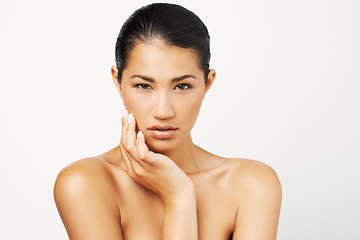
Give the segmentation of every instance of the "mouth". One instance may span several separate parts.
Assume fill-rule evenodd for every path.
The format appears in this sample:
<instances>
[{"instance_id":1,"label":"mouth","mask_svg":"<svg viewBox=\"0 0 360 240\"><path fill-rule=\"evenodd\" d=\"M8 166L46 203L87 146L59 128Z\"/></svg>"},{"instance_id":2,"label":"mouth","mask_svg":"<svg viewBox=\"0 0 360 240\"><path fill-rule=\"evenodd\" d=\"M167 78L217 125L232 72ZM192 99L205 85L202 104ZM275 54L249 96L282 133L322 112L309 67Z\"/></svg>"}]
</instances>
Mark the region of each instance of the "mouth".
<instances>
[{"instance_id":1,"label":"mouth","mask_svg":"<svg viewBox=\"0 0 360 240\"><path fill-rule=\"evenodd\" d=\"M167 139L172 138L178 129L172 126L168 125L156 125L149 128L148 129L148 130L153 137L159 139Z\"/></svg>"},{"instance_id":2,"label":"mouth","mask_svg":"<svg viewBox=\"0 0 360 240\"><path fill-rule=\"evenodd\" d=\"M178 129L174 127L169 125L157 125L153 126L147 129L152 130L166 131L169 130L174 130Z\"/></svg>"}]
</instances>

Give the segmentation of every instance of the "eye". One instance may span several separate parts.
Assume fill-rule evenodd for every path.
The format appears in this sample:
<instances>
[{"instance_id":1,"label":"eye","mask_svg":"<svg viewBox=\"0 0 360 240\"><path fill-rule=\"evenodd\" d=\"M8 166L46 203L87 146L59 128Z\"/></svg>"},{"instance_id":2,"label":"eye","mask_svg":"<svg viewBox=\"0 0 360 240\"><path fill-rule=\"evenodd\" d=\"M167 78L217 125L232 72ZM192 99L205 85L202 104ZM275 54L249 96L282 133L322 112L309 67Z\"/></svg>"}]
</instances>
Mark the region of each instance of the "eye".
<instances>
[{"instance_id":1,"label":"eye","mask_svg":"<svg viewBox=\"0 0 360 240\"><path fill-rule=\"evenodd\" d=\"M136 83L135 88L137 88L141 90L151 90L152 89L150 85L146 84L142 83L144 84L137 84Z\"/></svg>"},{"instance_id":2,"label":"eye","mask_svg":"<svg viewBox=\"0 0 360 240\"><path fill-rule=\"evenodd\" d=\"M176 86L174 90L183 91L187 90L191 88L191 85L189 84L180 84Z\"/></svg>"}]
</instances>

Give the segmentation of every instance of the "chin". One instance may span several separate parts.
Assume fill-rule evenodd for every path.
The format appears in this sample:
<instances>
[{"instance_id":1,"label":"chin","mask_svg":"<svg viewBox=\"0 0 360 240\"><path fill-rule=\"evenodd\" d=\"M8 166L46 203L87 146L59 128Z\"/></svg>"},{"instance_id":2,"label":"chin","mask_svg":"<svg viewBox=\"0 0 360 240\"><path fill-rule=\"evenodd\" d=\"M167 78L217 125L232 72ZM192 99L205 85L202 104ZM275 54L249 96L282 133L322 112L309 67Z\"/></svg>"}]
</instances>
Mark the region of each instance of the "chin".
<instances>
[{"instance_id":1,"label":"chin","mask_svg":"<svg viewBox=\"0 0 360 240\"><path fill-rule=\"evenodd\" d=\"M168 140L153 140L151 141L146 141L146 143L151 151L155 152L156 153L161 153L165 154L175 149L177 145L175 142L176 141Z\"/></svg>"}]
</instances>

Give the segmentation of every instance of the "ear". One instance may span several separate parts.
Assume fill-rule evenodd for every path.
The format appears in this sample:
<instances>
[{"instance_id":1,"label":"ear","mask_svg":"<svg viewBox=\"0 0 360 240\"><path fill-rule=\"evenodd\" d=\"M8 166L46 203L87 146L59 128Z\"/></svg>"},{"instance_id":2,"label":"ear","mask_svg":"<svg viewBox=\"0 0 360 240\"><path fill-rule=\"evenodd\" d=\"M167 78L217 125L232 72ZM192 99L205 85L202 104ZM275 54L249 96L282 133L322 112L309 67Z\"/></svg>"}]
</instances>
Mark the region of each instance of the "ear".
<instances>
[{"instance_id":1,"label":"ear","mask_svg":"<svg viewBox=\"0 0 360 240\"><path fill-rule=\"evenodd\" d=\"M213 69L211 69L208 74L207 78L207 82L205 92L207 92L209 90L213 83L215 79L216 75L216 71Z\"/></svg>"},{"instance_id":2,"label":"ear","mask_svg":"<svg viewBox=\"0 0 360 240\"><path fill-rule=\"evenodd\" d=\"M118 71L117 67L113 65L111 68L111 73L113 81L115 85L115 86L119 92L121 97L122 97L120 84L118 81Z\"/></svg>"}]
</instances>

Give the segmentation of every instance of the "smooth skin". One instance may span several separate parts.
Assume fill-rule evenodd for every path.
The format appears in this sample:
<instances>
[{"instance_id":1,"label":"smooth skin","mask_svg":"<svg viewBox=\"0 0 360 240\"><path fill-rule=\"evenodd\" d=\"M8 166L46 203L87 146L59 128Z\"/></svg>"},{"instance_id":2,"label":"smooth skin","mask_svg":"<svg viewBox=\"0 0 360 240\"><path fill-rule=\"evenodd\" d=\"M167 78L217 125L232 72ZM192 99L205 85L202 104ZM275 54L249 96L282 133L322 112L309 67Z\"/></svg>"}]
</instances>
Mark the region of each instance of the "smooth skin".
<instances>
[{"instance_id":1,"label":"smooth skin","mask_svg":"<svg viewBox=\"0 0 360 240\"><path fill-rule=\"evenodd\" d=\"M204 97L214 81L216 74L214 70L209 71L206 85L203 72L199 66L197 56L194 52L165 44L159 41L137 44L133 49L127 64L122 74L121 83L117 82L118 72L116 66L112 67L112 77L127 110L123 113L120 145L99 156L80 160L66 167L59 173L54 189L55 201L66 229L71 240L79 240L144 239L219 240L223 239L270 240L276 239L281 200L281 187L277 176L273 169L262 163L247 159L232 159L216 156L196 146L192 141L190 132L195 123ZM164 139L151 135L151 127L157 125L169 125L176 129L172 136Z\"/></svg>"}]
</instances>

